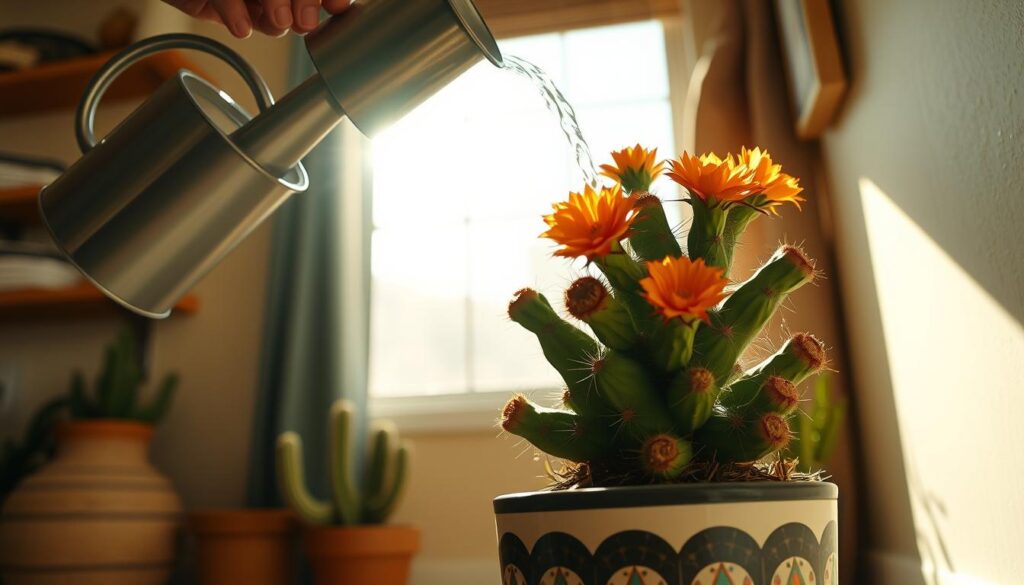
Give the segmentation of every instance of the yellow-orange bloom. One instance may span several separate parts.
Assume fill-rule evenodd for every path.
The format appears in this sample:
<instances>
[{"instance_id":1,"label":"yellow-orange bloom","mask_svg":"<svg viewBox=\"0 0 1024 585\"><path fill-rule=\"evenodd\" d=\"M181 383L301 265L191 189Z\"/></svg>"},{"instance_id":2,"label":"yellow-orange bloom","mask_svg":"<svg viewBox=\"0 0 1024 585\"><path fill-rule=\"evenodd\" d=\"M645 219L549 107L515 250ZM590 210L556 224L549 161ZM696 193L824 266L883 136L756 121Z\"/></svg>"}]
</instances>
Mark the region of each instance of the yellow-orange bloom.
<instances>
[{"instance_id":1,"label":"yellow-orange bloom","mask_svg":"<svg viewBox=\"0 0 1024 585\"><path fill-rule=\"evenodd\" d=\"M563 246L555 252L555 256L574 257L585 256L590 260L608 255L616 243L625 237L635 214L631 198L623 196L620 186L596 190L588 185L582 193L570 193L568 201L553 204L554 213L543 217L550 229L541 235Z\"/></svg>"},{"instance_id":2,"label":"yellow-orange bloom","mask_svg":"<svg viewBox=\"0 0 1024 585\"><path fill-rule=\"evenodd\" d=\"M750 177L752 172L744 166L737 165L729 159L723 160L713 153L706 154L696 157L684 152L678 159L670 161L671 170L667 174L672 180L684 187L694 196L706 202L711 198L718 202L734 202L742 200L751 193Z\"/></svg>"},{"instance_id":3,"label":"yellow-orange bloom","mask_svg":"<svg viewBox=\"0 0 1024 585\"><path fill-rule=\"evenodd\" d=\"M623 186L629 192L649 190L652 182L663 172L665 163L656 161L657 149L647 150L638 144L633 147L627 147L619 151L611 153L615 165L601 165L601 174L614 180Z\"/></svg>"},{"instance_id":4,"label":"yellow-orange bloom","mask_svg":"<svg viewBox=\"0 0 1024 585\"><path fill-rule=\"evenodd\" d=\"M688 323L698 319L708 321L707 311L727 296L724 289L728 281L724 276L723 269L706 266L702 258L692 261L685 257L678 258L668 257L659 262L653 261L646 264L649 276L639 281L647 301L667 319L679 318Z\"/></svg>"},{"instance_id":5,"label":"yellow-orange bloom","mask_svg":"<svg viewBox=\"0 0 1024 585\"><path fill-rule=\"evenodd\" d=\"M729 163L738 168L743 166L752 173L750 179L753 194L762 194L768 201L767 205L771 208L790 201L800 209L800 203L806 200L798 195L804 190L799 185L799 179L783 173L781 165L774 164L769 153L759 148L749 149L744 147L735 162L730 156Z\"/></svg>"}]
</instances>

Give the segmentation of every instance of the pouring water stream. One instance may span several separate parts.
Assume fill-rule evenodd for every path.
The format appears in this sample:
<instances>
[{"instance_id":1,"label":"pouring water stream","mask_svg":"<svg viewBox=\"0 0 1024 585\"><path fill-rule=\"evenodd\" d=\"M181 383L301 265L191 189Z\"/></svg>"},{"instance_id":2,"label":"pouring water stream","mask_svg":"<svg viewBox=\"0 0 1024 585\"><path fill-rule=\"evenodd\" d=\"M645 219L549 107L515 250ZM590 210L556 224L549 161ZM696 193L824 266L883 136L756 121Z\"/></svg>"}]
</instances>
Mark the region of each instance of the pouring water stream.
<instances>
[{"instance_id":1,"label":"pouring water stream","mask_svg":"<svg viewBox=\"0 0 1024 585\"><path fill-rule=\"evenodd\" d=\"M505 56L502 68L515 73L532 81L545 101L547 107L559 117L560 126L568 141L570 147L574 153L577 164L581 170L587 183L594 186L598 185L599 179L589 146L584 137L576 116L575 110L549 76L540 68L526 60L515 56Z\"/></svg>"}]
</instances>

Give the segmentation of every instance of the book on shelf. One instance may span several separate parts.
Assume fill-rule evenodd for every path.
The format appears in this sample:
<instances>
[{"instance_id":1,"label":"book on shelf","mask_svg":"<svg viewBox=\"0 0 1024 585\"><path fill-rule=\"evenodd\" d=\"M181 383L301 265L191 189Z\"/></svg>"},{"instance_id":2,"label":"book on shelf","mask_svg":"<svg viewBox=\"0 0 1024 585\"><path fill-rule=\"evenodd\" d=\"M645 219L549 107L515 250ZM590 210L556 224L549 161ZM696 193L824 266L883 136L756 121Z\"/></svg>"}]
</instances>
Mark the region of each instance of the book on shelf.
<instances>
[{"instance_id":1,"label":"book on shelf","mask_svg":"<svg viewBox=\"0 0 1024 585\"><path fill-rule=\"evenodd\" d=\"M0 240L0 292L27 289L47 289L64 288L77 285L83 278L76 268L64 259L50 246L35 243Z\"/></svg>"}]
</instances>

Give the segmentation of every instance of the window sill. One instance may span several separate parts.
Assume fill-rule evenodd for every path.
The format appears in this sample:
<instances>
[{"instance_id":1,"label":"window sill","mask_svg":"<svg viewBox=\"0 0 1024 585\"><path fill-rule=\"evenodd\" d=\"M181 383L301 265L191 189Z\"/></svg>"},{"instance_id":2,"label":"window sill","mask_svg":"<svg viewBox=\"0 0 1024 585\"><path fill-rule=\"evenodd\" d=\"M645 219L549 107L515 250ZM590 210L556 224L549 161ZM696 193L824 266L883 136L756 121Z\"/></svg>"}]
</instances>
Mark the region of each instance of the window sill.
<instances>
[{"instance_id":1,"label":"window sill","mask_svg":"<svg viewBox=\"0 0 1024 585\"><path fill-rule=\"evenodd\" d=\"M513 393L509 391L496 391L443 395L400 397L378 397L370 399L369 412L372 418L389 419L395 423L403 435L423 435L498 431L498 420L501 410ZM543 395L548 393L540 390L536 395Z\"/></svg>"}]
</instances>

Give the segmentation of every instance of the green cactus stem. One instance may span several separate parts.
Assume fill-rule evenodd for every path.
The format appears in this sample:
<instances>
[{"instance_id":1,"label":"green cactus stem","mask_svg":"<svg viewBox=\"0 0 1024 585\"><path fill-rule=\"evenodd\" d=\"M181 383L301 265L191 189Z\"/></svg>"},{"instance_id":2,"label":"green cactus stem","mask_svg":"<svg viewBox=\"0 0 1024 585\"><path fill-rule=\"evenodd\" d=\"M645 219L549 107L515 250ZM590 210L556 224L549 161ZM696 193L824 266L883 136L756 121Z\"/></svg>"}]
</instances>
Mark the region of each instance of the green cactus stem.
<instances>
[{"instance_id":1,"label":"green cactus stem","mask_svg":"<svg viewBox=\"0 0 1024 585\"><path fill-rule=\"evenodd\" d=\"M543 295L528 287L517 292L508 308L509 317L537 336L546 359L559 373L570 390L573 400L572 409L582 416L601 416L611 414L614 409L595 392L589 366L600 351L598 344L588 335L559 317Z\"/></svg>"},{"instance_id":2,"label":"green cactus stem","mask_svg":"<svg viewBox=\"0 0 1024 585\"><path fill-rule=\"evenodd\" d=\"M756 418L747 418L738 413L717 408L715 414L696 432L695 439L707 452L701 451L701 456L721 463L744 462L756 461L787 446L792 434L786 418L774 413L766 413Z\"/></svg>"},{"instance_id":3,"label":"green cactus stem","mask_svg":"<svg viewBox=\"0 0 1024 585\"><path fill-rule=\"evenodd\" d=\"M392 424L381 423L373 434L373 446L366 478L365 496L361 518L361 524L377 524L385 522L393 513L407 483L406 478L408 463L408 447L399 443L397 431Z\"/></svg>"},{"instance_id":4,"label":"green cactus stem","mask_svg":"<svg viewBox=\"0 0 1024 585\"><path fill-rule=\"evenodd\" d=\"M693 213L692 223L687 238L687 251L690 259L703 258L706 265L723 268L728 271L728 256L726 252L724 241L724 232L729 211L722 204L710 205L698 197L690 197L690 201Z\"/></svg>"},{"instance_id":5,"label":"green cactus stem","mask_svg":"<svg viewBox=\"0 0 1024 585\"><path fill-rule=\"evenodd\" d=\"M661 200L656 196L649 193L638 193L634 203L634 208L638 212L632 222L629 234L629 241L634 252L643 260L661 260L668 256L679 257L683 254L669 224Z\"/></svg>"},{"instance_id":6,"label":"green cactus stem","mask_svg":"<svg viewBox=\"0 0 1024 585\"><path fill-rule=\"evenodd\" d=\"M165 415L172 401L178 382L178 377L171 373L163 380L158 391L148 403L140 405L139 401L143 379L136 353L136 345L131 330L125 330L105 350L103 366L97 377L93 395L88 394L84 376L79 372L73 373L68 397L68 404L72 417L78 419L100 418L105 419L128 419L150 424L158 423Z\"/></svg>"},{"instance_id":7,"label":"green cactus stem","mask_svg":"<svg viewBox=\"0 0 1024 585\"><path fill-rule=\"evenodd\" d=\"M379 428L374 434L372 451L365 474L363 491L357 490L353 475L355 451L352 426L354 407L347 401L341 400L332 405L330 414L329 475L331 487L331 501L325 502L314 497L306 487L301 438L294 432L283 433L278 439L276 455L277 474L282 495L291 508L305 521L313 525L332 524L352 525L359 524L374 524L384 522L394 510L406 483L408 460L408 447L398 442L397 433L389 427Z\"/></svg>"},{"instance_id":8,"label":"green cactus stem","mask_svg":"<svg viewBox=\"0 0 1024 585\"><path fill-rule=\"evenodd\" d=\"M753 207L742 205L732 207L728 212L724 229L722 234L723 240L723 247L725 255L725 274L728 275L733 259L736 246L740 236L755 219L765 213Z\"/></svg>"},{"instance_id":9,"label":"green cactus stem","mask_svg":"<svg viewBox=\"0 0 1024 585\"><path fill-rule=\"evenodd\" d=\"M749 393L753 396L745 402L731 406L740 411L758 414L770 412L786 416L792 413L798 405L800 397L796 385L782 377L774 375L770 375L763 377L754 377L742 380L730 387L729 395ZM738 386L746 386L756 388L752 391L740 390L732 391ZM729 403L734 401L723 401L723 405L730 407Z\"/></svg>"},{"instance_id":10,"label":"green cactus stem","mask_svg":"<svg viewBox=\"0 0 1024 585\"><path fill-rule=\"evenodd\" d=\"M504 430L525 439L539 449L554 456L577 462L596 460L609 456L612 452L610 439L604 427L574 413L541 407L531 402L523 395L516 395L506 403L502 413L501 425Z\"/></svg>"},{"instance_id":11,"label":"green cactus stem","mask_svg":"<svg viewBox=\"0 0 1024 585\"><path fill-rule=\"evenodd\" d=\"M279 488L285 501L298 516L308 524L319 525L331 524L337 521L336 509L333 503L325 502L318 499L309 492L303 479L305 475L304 469L302 441L298 434L288 431L279 436L276 449L276 464L279 482Z\"/></svg>"},{"instance_id":12,"label":"green cactus stem","mask_svg":"<svg viewBox=\"0 0 1024 585\"><path fill-rule=\"evenodd\" d=\"M677 478L684 470L693 457L692 445L678 436L670 433L663 433L651 437L644 442L641 451L641 466L644 472L655 479L668 480Z\"/></svg>"},{"instance_id":13,"label":"green cactus stem","mask_svg":"<svg viewBox=\"0 0 1024 585\"><path fill-rule=\"evenodd\" d=\"M622 351L628 351L636 345L638 335L629 312L608 290L602 282L590 276L578 279L566 290L565 297L566 308L570 314L588 324L599 340L608 347Z\"/></svg>"},{"instance_id":14,"label":"green cactus stem","mask_svg":"<svg viewBox=\"0 0 1024 585\"><path fill-rule=\"evenodd\" d=\"M169 374L164 379L156 395L151 399L150 403L138 409L135 415L136 419L145 423L154 424L164 418L171 404L179 382L179 377L175 374Z\"/></svg>"},{"instance_id":15,"label":"green cactus stem","mask_svg":"<svg viewBox=\"0 0 1024 585\"><path fill-rule=\"evenodd\" d=\"M695 366L677 374L669 386L667 396L668 407L674 419L677 431L684 435L690 434L702 426L711 417L716 400L719 394L719 388L713 374L706 368Z\"/></svg>"},{"instance_id":16,"label":"green cactus stem","mask_svg":"<svg viewBox=\"0 0 1024 585\"><path fill-rule=\"evenodd\" d=\"M739 379L730 385L728 392L724 392L720 398L721 403L728 408L739 408L751 403L757 399L766 381L772 377L778 377L797 385L809 376L822 368L825 360L824 345L810 334L800 333L789 339L778 352L746 373Z\"/></svg>"},{"instance_id":17,"label":"green cactus stem","mask_svg":"<svg viewBox=\"0 0 1024 585\"><path fill-rule=\"evenodd\" d=\"M640 289L639 281L646 276L646 271L643 265L635 260L618 242L612 248L611 253L594 261L596 263L614 289L618 292L636 292Z\"/></svg>"},{"instance_id":18,"label":"green cactus stem","mask_svg":"<svg viewBox=\"0 0 1024 585\"><path fill-rule=\"evenodd\" d=\"M700 327L695 337L693 362L706 367L713 372L721 385L728 380L739 357L768 321L774 312L787 296L805 284L813 281L815 274L814 266L797 247L783 246L763 267L728 298L720 310L709 312L711 325Z\"/></svg>"},{"instance_id":19,"label":"green cactus stem","mask_svg":"<svg viewBox=\"0 0 1024 585\"><path fill-rule=\"evenodd\" d=\"M832 399L829 387L829 375L821 374L815 382L814 397L807 412L797 414L797 433L789 447L789 451L798 457L797 469L805 473L812 473L830 460L838 443L847 408L845 397L836 400Z\"/></svg>"},{"instance_id":20,"label":"green cactus stem","mask_svg":"<svg viewBox=\"0 0 1024 585\"><path fill-rule=\"evenodd\" d=\"M692 358L695 336L699 323L695 321L691 323L685 323L677 317L666 321L652 333L651 355L655 363L666 372L675 372L683 368Z\"/></svg>"},{"instance_id":21,"label":"green cactus stem","mask_svg":"<svg viewBox=\"0 0 1024 585\"><path fill-rule=\"evenodd\" d=\"M615 409L622 427L630 438L644 437L673 430L673 424L665 404L643 365L619 352L610 349L602 356L592 361L592 370L599 392Z\"/></svg>"},{"instance_id":22,"label":"green cactus stem","mask_svg":"<svg viewBox=\"0 0 1024 585\"><path fill-rule=\"evenodd\" d=\"M820 371L826 361L826 354L824 344L812 335L805 333L798 333L789 339L778 352L751 370L747 375L751 376L766 375L778 375L798 385L809 376Z\"/></svg>"}]
</instances>

